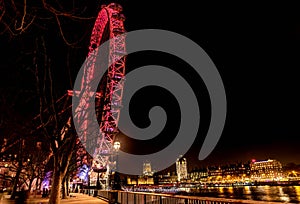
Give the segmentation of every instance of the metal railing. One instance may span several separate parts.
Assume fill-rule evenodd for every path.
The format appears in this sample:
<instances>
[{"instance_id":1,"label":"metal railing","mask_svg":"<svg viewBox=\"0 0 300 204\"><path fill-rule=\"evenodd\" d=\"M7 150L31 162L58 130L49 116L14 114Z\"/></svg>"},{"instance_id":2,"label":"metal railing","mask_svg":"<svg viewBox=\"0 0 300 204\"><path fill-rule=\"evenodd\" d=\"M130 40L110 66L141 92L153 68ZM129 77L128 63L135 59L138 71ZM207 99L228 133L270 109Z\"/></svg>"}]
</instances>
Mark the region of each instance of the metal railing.
<instances>
[{"instance_id":1,"label":"metal railing","mask_svg":"<svg viewBox=\"0 0 300 204\"><path fill-rule=\"evenodd\" d=\"M240 203L235 200L232 200L213 198L194 197L190 196L181 196L162 194L148 193L126 192L120 192L122 191L118 192L118 203L125 204L225 204Z\"/></svg>"},{"instance_id":2,"label":"metal railing","mask_svg":"<svg viewBox=\"0 0 300 204\"><path fill-rule=\"evenodd\" d=\"M147 193L138 192L116 191L112 191L98 190L90 189L90 194L89 194L87 189L81 191L81 193L88 194L94 196L98 197L107 201L111 204L234 204L238 203L257 204L265 204L265 201L243 200L237 199L219 198L207 197L189 196L171 195L167 194ZM278 204L278 202L266 202L269 204Z\"/></svg>"}]
</instances>

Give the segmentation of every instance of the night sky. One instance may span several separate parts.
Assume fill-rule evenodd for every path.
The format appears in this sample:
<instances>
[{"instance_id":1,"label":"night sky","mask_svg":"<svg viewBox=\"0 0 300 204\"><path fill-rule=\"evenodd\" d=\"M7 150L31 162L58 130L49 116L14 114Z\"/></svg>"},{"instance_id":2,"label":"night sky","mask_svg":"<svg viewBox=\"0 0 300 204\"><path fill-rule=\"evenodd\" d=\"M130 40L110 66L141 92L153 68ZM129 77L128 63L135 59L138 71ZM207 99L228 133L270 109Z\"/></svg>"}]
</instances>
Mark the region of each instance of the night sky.
<instances>
[{"instance_id":1,"label":"night sky","mask_svg":"<svg viewBox=\"0 0 300 204\"><path fill-rule=\"evenodd\" d=\"M253 4L242 3L205 4L198 2L199 7L191 2L161 1L131 1L119 1L123 7L126 18L125 25L127 31L152 28L169 30L184 35L197 43L204 49L214 62L223 80L227 96L228 109L225 127L221 138L217 146L211 155L203 161L197 161L198 154L205 134L207 130L210 116L208 95L201 78L197 78L189 66L176 57L161 53L145 52L128 56L127 72L142 65L157 64L167 66L184 76L193 88L200 102L201 122L199 134L193 146L186 156L191 166L247 161L253 158L260 159L274 158L280 160L283 164L290 162L300 163L300 139L299 122L300 108L299 89L300 85L298 72L300 51L300 14L295 5L279 4ZM178 125L178 105L173 97L165 90L160 90L156 87L148 87L138 92L133 100L131 105L133 121L140 127L145 127L149 122L146 117L147 110L142 111L143 107L149 108L153 105L161 105L166 108L168 116L168 125L162 134L152 141L130 143L122 145L125 150L140 154L154 152L167 145L172 139ZM26 81L35 80L25 71L20 73L15 61L6 55L18 55L22 50L22 46L18 46L5 36L0 36L1 61L1 88L7 90L14 86L14 81L22 80ZM87 53L88 39L85 48L80 49L81 53L77 61L82 60ZM57 73L63 91L69 82ZM60 43L56 43L58 56L67 49L59 49ZM72 71L76 73L82 65L78 62ZM127 140L123 136L120 140Z\"/></svg>"}]
</instances>

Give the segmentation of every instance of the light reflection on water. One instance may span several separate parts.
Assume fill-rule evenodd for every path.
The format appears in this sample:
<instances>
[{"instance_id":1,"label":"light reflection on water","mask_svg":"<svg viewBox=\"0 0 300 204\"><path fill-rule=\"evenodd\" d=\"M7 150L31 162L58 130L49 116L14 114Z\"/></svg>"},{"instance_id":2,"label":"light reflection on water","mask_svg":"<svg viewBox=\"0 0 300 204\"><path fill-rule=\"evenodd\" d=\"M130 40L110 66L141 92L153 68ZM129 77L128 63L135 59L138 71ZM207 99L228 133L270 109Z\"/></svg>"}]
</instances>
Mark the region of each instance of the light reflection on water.
<instances>
[{"instance_id":1,"label":"light reflection on water","mask_svg":"<svg viewBox=\"0 0 300 204\"><path fill-rule=\"evenodd\" d=\"M295 193L298 200L300 201L300 186L296 186L294 187L295 189Z\"/></svg>"},{"instance_id":2,"label":"light reflection on water","mask_svg":"<svg viewBox=\"0 0 300 204\"><path fill-rule=\"evenodd\" d=\"M204 189L198 189L194 195L209 196L215 197L230 198L265 201L277 201L287 203L300 203L300 186L244 186L242 187L211 187Z\"/></svg>"}]
</instances>

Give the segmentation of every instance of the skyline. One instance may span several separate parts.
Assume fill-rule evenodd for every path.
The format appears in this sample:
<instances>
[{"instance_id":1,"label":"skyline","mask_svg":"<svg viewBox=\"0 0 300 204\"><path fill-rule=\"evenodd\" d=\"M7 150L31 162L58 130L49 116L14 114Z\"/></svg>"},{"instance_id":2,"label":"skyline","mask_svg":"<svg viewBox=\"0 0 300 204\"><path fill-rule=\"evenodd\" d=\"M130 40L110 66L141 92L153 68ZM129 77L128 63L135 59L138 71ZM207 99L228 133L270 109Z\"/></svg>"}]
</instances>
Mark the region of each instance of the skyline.
<instances>
[{"instance_id":1,"label":"skyline","mask_svg":"<svg viewBox=\"0 0 300 204\"><path fill-rule=\"evenodd\" d=\"M227 118L222 136L214 151L203 161L197 161L198 154L209 122L209 102L204 84L200 82L199 78L194 78L193 72L189 70L188 66L174 57L151 52L128 57L128 66L125 68L129 71L138 66L153 63L169 66L190 80L191 86L196 92L200 105L201 117L200 132L192 148L187 154L191 161L199 164L204 163L212 163L220 161L228 161L275 158L285 163L294 162L300 164L300 152L298 148L300 141L298 124L299 108L300 101L296 96L299 91L299 81L296 72L300 64L298 59L300 42L300 16L291 5L284 13L284 8L276 4L272 9L267 5L251 6L243 4L243 9L237 10L228 5L210 6L201 5L197 7L192 4L180 4L167 2L163 4L156 1L144 2L141 9L136 9L137 2L121 2L126 17L125 26L128 32L138 29L157 28L174 31L188 37L200 45L212 59L221 75L227 96L228 105ZM144 142L137 143L145 146L140 148L129 146L127 150L140 153L153 151L153 145L160 143L156 149L166 146L172 139L174 128L178 124L176 103L170 95L164 91L155 89L139 93L143 100L147 96L147 103L140 99L133 103L136 110L133 114L135 121L141 126L146 126L149 122L146 117L148 111L140 112L144 106L150 107L154 104L163 104L169 111L171 123L162 138L157 138L148 144ZM12 60L23 56L7 56L24 52L22 46L28 47L25 37L21 46L13 40L8 43L8 36L1 36L1 49L5 52L1 60L1 86L3 90L8 90L14 87L22 87L22 82L18 82L21 78L28 87L35 83L26 70L26 66L20 73L19 64ZM55 70L58 81L58 87L62 84L60 92L65 92L69 86L66 73L61 71L63 57L58 55L56 63L60 69ZM76 65L72 71L73 78L81 66L80 59L84 59L87 53L88 43L80 49L79 59L74 60ZM62 42L58 41L52 48L59 55L65 56L66 49ZM49 33L53 38L52 44L57 37L55 31ZM21 108L16 111L24 111L27 115L36 114L31 112L27 113ZM38 102L32 102L33 110ZM121 148L130 145L123 142ZM13 97L9 91L7 97ZM70 24L69 30L74 30ZM21 107L23 102L19 101ZM21 84L12 83L17 82Z\"/></svg>"}]
</instances>

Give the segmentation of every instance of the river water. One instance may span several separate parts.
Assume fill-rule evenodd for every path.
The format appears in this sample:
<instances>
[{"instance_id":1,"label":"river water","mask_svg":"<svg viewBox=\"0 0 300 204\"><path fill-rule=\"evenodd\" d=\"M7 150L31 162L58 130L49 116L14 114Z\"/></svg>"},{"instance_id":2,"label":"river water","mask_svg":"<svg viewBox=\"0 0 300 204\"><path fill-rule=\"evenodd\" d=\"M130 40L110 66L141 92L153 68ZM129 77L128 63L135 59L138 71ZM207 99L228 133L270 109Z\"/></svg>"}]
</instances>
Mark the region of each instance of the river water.
<instances>
[{"instance_id":1,"label":"river water","mask_svg":"<svg viewBox=\"0 0 300 204\"><path fill-rule=\"evenodd\" d=\"M226 198L245 199L249 200L266 201L273 201L289 203L300 203L300 186L243 186L239 187L208 187L204 189L191 189L189 195L215 197Z\"/></svg>"}]
</instances>

